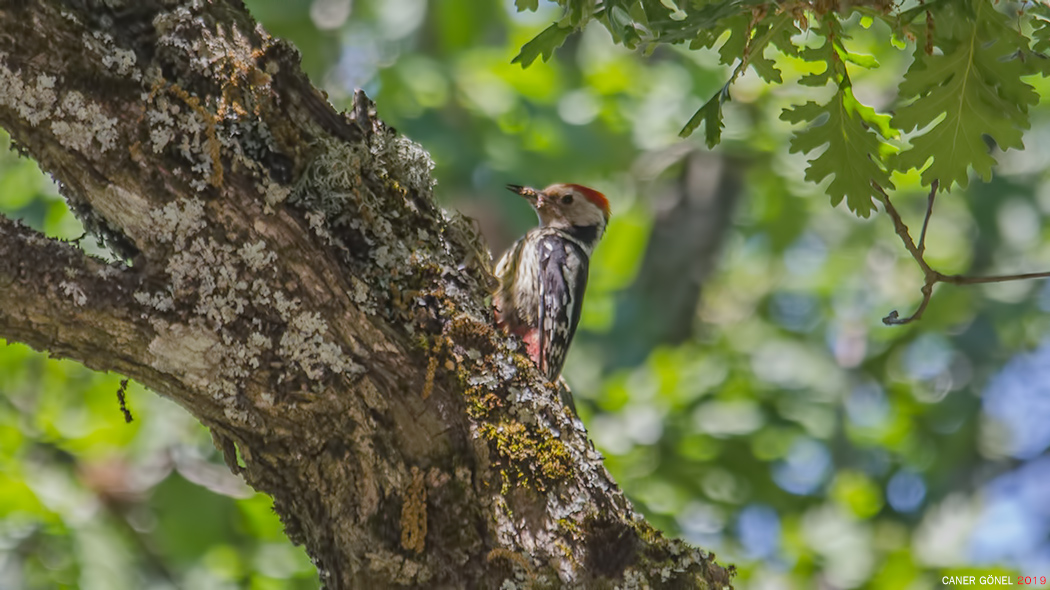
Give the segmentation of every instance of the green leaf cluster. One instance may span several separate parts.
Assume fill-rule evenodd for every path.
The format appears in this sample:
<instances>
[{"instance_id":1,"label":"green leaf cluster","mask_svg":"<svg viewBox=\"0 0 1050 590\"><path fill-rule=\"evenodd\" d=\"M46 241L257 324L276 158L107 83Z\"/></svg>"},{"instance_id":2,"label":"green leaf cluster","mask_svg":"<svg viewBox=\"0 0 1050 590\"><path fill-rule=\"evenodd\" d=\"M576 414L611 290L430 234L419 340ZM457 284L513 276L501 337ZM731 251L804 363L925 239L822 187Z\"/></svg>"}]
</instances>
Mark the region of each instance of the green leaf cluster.
<instances>
[{"instance_id":1,"label":"green leaf cluster","mask_svg":"<svg viewBox=\"0 0 1050 590\"><path fill-rule=\"evenodd\" d=\"M940 25L923 39L941 51L927 52L917 43L915 58L899 89L900 99L904 104L893 117L893 124L904 132L920 131L911 141L911 147L901 153L897 167L902 170L921 169L924 185L938 179L943 187L968 184L968 168L974 169L985 181L989 180L995 162L984 137L989 137L1001 149L1023 149L1022 132L1029 127L1028 108L1038 102L1038 96L1031 85L1022 80L1023 75L1037 73L1025 60L1030 41L1015 28L1015 23L987 2L979 1L971 4L948 4L938 14Z\"/></svg>"},{"instance_id":2,"label":"green leaf cluster","mask_svg":"<svg viewBox=\"0 0 1050 590\"><path fill-rule=\"evenodd\" d=\"M842 43L845 36L834 19L828 18L824 26L826 40L821 47L804 49L798 53L804 60L825 62L825 70L803 77L799 84L816 87L834 83L837 91L827 103L821 104L812 101L784 110L780 118L795 124L809 123L808 127L797 130L791 142L791 152L808 153L827 145L825 150L809 162L805 179L817 182L833 177L826 190L834 206L846 198L848 207L862 217L867 217L874 207L872 199L877 197L875 186L893 189L886 160L896 149L887 141L899 135L890 124L890 117L876 112L856 99L845 64L848 61L867 68L878 67L873 57L847 53Z\"/></svg>"},{"instance_id":3,"label":"green leaf cluster","mask_svg":"<svg viewBox=\"0 0 1050 590\"><path fill-rule=\"evenodd\" d=\"M892 175L918 169L924 187L937 181L942 190L967 185L971 171L988 180L996 161L993 149L1022 149L1022 133L1029 128L1029 108L1039 102L1037 93L1025 76L1050 74L1050 7L1042 3L1009 4L986 0L931 1L907 8L884 0L860 2L783 2L734 0L679 2L672 0L615 0L597 5L592 1L558 0L566 15L524 47L515 62L526 66L542 55L546 60L568 35L593 20L602 23L620 45L650 51L662 44L687 44L690 50L716 49L721 63L733 67L727 80L684 125L680 136L687 137L703 125L705 143L712 148L721 141L725 104L732 99L732 83L748 68L768 84L784 84L780 60L788 57L823 66L821 73L805 75L798 84L835 89L829 99L808 101L784 110L781 118L796 125L790 151L817 154L806 169L806 179L816 182L831 179L826 188L833 205L844 201L858 216L869 216L879 189L893 189ZM913 45L911 64L901 80L896 98L881 113L859 101L854 93L849 71L879 67L874 58L849 50L847 30L861 20L879 25L899 46ZM536 8L536 1L519 0L518 8Z\"/></svg>"}]
</instances>

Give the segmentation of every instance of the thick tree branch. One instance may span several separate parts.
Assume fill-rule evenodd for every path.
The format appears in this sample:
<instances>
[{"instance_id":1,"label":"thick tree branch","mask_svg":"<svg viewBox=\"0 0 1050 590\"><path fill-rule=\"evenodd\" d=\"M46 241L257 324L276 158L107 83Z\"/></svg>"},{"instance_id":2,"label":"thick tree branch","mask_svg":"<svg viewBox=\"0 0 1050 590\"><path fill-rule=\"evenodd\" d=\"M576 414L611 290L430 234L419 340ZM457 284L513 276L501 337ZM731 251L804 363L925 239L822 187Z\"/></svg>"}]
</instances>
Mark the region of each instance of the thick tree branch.
<instances>
[{"instance_id":1,"label":"thick tree branch","mask_svg":"<svg viewBox=\"0 0 1050 590\"><path fill-rule=\"evenodd\" d=\"M153 335L146 319L148 309L136 302L132 295L139 286L135 273L118 265L108 265L86 255L72 244L51 240L15 221L0 216L0 332L6 337L61 356L77 353L81 362L95 370L114 371L150 380L158 378L156 373L144 375L151 370L125 351L145 349Z\"/></svg>"},{"instance_id":2,"label":"thick tree branch","mask_svg":"<svg viewBox=\"0 0 1050 590\"><path fill-rule=\"evenodd\" d=\"M731 575L701 551L663 538L635 515L582 432L513 341L494 329L485 303L488 253L464 219L446 216L434 206L428 154L375 119L374 105L360 94L349 117L336 112L302 75L294 50L266 35L236 2L116 2L30 0L0 5L0 123L23 150L54 176L79 219L132 265L109 267L7 222L1 226L0 302L35 299L0 312L0 335L103 369L117 370L176 400L210 428L231 469L271 496L291 540L304 544L329 588L499 588L505 583L589 588L632 580L637 585L722 588Z\"/></svg>"},{"instance_id":3,"label":"thick tree branch","mask_svg":"<svg viewBox=\"0 0 1050 590\"><path fill-rule=\"evenodd\" d=\"M1050 278L1050 271L1005 275L998 275L982 277L970 277L962 275L946 275L930 267L924 257L926 232L933 208L938 182L934 180L928 198L926 211L918 246L913 242L908 229L901 216L892 203L887 193L879 186L873 183L887 212L892 220L897 234L924 274L924 284L921 290L923 297L915 312L904 318L900 318L897 310L892 311L882 320L885 325L903 325L920 319L925 311L932 297L934 285L941 282L957 285L968 285L994 283L1041 278Z\"/></svg>"},{"instance_id":4,"label":"thick tree branch","mask_svg":"<svg viewBox=\"0 0 1050 590\"><path fill-rule=\"evenodd\" d=\"M140 286L140 278L136 273L117 264L107 264L86 255L72 244L50 239L12 220L0 216L0 334L7 339L25 343L39 350L46 350L54 356L74 358L92 369L118 372L152 385L156 390L181 401L182 392L177 380L150 366L141 355L156 335L148 320L152 310L136 301L133 295ZM201 399L199 413L208 419L222 416L222 406Z\"/></svg>"}]
</instances>

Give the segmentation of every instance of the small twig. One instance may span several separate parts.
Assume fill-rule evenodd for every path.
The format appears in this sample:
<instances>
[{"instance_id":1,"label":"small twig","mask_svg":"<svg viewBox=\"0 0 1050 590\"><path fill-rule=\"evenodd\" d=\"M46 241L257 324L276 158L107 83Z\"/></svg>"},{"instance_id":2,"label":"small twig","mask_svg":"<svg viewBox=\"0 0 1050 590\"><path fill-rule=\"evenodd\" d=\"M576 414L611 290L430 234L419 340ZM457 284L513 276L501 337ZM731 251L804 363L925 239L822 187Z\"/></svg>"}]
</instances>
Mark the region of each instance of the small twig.
<instances>
[{"instance_id":1,"label":"small twig","mask_svg":"<svg viewBox=\"0 0 1050 590\"><path fill-rule=\"evenodd\" d=\"M873 182L872 185L881 196L881 200L887 212L893 221L896 232L904 244L906 248L922 269L928 279L931 273L935 273L924 260L922 253L915 244L910 235L909 230L899 213L892 204L887 193L878 185Z\"/></svg>"},{"instance_id":2,"label":"small twig","mask_svg":"<svg viewBox=\"0 0 1050 590\"><path fill-rule=\"evenodd\" d=\"M966 285L996 283L1023 280L1043 278L1050 278L1050 271L1037 272L1008 275L1000 275L981 277L970 277L959 275L939 275L939 282L943 282L956 285Z\"/></svg>"},{"instance_id":3,"label":"small twig","mask_svg":"<svg viewBox=\"0 0 1050 590\"><path fill-rule=\"evenodd\" d=\"M926 308L932 296L932 288L936 281L932 281L927 280L921 290L923 297L919 305L913 314L905 318L899 318L899 314L897 310L893 310L886 316L882 320L885 325L902 325L920 319Z\"/></svg>"},{"instance_id":4,"label":"small twig","mask_svg":"<svg viewBox=\"0 0 1050 590\"><path fill-rule=\"evenodd\" d=\"M926 212L917 248L920 254L924 254L925 246L925 240L930 219L932 214L935 198L939 184L939 180L934 180L931 185Z\"/></svg>"},{"instance_id":5,"label":"small twig","mask_svg":"<svg viewBox=\"0 0 1050 590\"><path fill-rule=\"evenodd\" d=\"M918 245L913 242L909 230L884 189L873 182L872 185L880 196L880 200L893 221L896 232L909 252L924 273L924 283L921 289L923 297L915 312L908 317L900 318L897 310L892 311L882 320L885 325L903 325L921 318L931 300L934 285L941 282L957 285L966 285L996 283L1041 278L1050 278L1050 271L1005 275L997 275L982 277L970 277L962 275L946 275L931 268L924 258L925 239L929 221L931 216L938 183L934 180L928 199L927 208Z\"/></svg>"},{"instance_id":6,"label":"small twig","mask_svg":"<svg viewBox=\"0 0 1050 590\"><path fill-rule=\"evenodd\" d=\"M132 415L126 405L126 393L129 380L127 379L123 379L117 392L117 396L121 412L122 412L126 423L129 423L133 421Z\"/></svg>"}]
</instances>

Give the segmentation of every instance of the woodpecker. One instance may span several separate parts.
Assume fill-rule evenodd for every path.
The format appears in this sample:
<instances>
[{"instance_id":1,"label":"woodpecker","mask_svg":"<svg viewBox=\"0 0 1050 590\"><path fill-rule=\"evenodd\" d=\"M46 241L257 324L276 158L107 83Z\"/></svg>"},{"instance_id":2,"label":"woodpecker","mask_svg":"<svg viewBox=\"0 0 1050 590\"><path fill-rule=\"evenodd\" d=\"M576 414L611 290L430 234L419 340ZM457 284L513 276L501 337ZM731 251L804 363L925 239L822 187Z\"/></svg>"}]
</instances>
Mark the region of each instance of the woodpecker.
<instances>
[{"instance_id":1,"label":"woodpecker","mask_svg":"<svg viewBox=\"0 0 1050 590\"><path fill-rule=\"evenodd\" d=\"M497 323L501 328L522 338L528 354L544 376L553 383L557 383L570 345L578 324L588 277L590 256L605 231L610 215L609 202L601 192L576 184L554 184L541 191L517 185L506 185L509 190L525 198L536 211L540 225L524 234L500 259L495 273L500 282L494 300ZM562 399L572 408L571 398L563 387Z\"/></svg>"}]
</instances>

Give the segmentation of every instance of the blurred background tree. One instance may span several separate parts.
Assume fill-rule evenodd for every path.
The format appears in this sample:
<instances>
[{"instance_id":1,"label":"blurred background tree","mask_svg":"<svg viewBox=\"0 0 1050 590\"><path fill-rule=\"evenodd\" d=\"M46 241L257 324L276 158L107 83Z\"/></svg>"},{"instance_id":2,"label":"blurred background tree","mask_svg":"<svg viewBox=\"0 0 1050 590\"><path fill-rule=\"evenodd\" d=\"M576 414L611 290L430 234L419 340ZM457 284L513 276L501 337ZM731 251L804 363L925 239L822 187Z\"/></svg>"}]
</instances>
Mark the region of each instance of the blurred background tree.
<instances>
[{"instance_id":1,"label":"blurred background tree","mask_svg":"<svg viewBox=\"0 0 1050 590\"><path fill-rule=\"evenodd\" d=\"M738 588L837 588L914 589L940 586L941 576L971 573L1050 576L1050 289L1044 281L938 288L922 321L897 328L881 324L887 311L915 307L923 279L884 214L858 219L844 203L828 207L828 185L805 181L806 156L789 151L793 128L781 110L829 93L793 83L815 69L803 59L768 50L786 84L772 87L750 69L735 78L719 148L709 152L703 136L681 140L679 130L733 74L715 52L660 45L648 55L627 50L596 22L568 37L550 60L523 68L510 62L526 43L563 15L553 3L520 13L512 2L465 0L251 0L247 4L264 27L297 45L312 79L345 108L356 86L375 98L382 118L431 151L444 204L478 219L496 255L535 221L527 205L501 188L507 182L538 186L562 180L592 185L610 196L615 214L607 238L596 252L579 335L565 370L583 420L617 480L650 522L716 553L739 568ZM131 384L125 395L134 421L126 424L116 399L120 379L10 345L0 348L0 588L317 588L316 572L302 551L288 544L265 496L254 493L229 474L204 429L174 405ZM927 260L944 273L988 274L1050 269L1044 218L1050 214L1050 112L1043 97L1032 109L1025 151L995 152L999 165L987 183L978 180L939 199L927 240ZM916 46L905 39L891 45L889 25L857 14L847 21L849 51L877 58L881 68L848 67L853 95L879 112L890 109ZM0 157L0 210L54 236L77 240L84 232L34 163L6 150ZM913 228L922 222L928 184L913 170L892 173L896 203ZM1050 96L1045 78L1029 76L1040 97ZM105 255L86 239L83 248Z\"/></svg>"}]
</instances>

